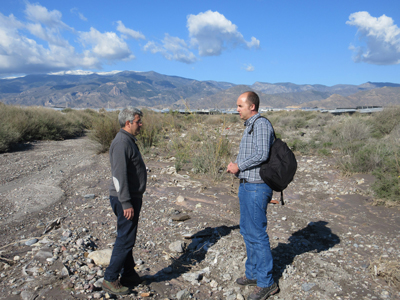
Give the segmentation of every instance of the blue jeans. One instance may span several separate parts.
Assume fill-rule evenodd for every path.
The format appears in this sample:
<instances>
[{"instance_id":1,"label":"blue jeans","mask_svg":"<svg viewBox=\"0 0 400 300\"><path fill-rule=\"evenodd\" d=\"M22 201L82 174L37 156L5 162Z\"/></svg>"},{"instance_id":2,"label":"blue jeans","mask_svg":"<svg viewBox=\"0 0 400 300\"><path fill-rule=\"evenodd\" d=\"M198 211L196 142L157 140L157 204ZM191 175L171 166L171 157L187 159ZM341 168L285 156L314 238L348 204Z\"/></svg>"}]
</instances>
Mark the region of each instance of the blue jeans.
<instances>
[{"instance_id":1,"label":"blue jeans","mask_svg":"<svg viewBox=\"0 0 400 300\"><path fill-rule=\"evenodd\" d=\"M105 272L104 279L108 281L112 282L118 279L119 275L126 277L132 276L135 272L134 268L135 264L133 259L132 250L135 244L139 216L142 204L142 198L137 198L130 200L134 210L134 217L131 221L124 217L122 205L118 199L118 197L110 196L110 203L114 213L117 217L117 236L112 253L110 263Z\"/></svg>"},{"instance_id":2,"label":"blue jeans","mask_svg":"<svg viewBox=\"0 0 400 300\"><path fill-rule=\"evenodd\" d=\"M271 286L274 282L272 276L273 262L268 235L266 231L267 225L267 219L266 214L267 210L267 206L272 197L272 190L266 183L241 183L239 187L240 217L240 232L243 236L247 252L246 270L245 274L248 279L257 280L257 286L264 288Z\"/></svg>"}]
</instances>

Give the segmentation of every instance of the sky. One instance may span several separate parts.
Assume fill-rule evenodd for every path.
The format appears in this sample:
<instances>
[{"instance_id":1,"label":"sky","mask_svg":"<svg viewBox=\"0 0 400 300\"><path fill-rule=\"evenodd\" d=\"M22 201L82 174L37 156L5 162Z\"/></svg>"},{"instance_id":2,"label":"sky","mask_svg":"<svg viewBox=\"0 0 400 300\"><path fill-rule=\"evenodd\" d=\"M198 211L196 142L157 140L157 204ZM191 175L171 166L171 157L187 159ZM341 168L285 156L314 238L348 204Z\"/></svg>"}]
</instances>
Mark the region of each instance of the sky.
<instances>
[{"instance_id":1,"label":"sky","mask_svg":"<svg viewBox=\"0 0 400 300\"><path fill-rule=\"evenodd\" d=\"M400 0L302 0L250 0L246 1L232 0L195 1L153 0L144 1L126 0L70 0L66 1L54 0L29 1L21 0L0 0L0 78L36 74L53 73L79 70L96 72L129 71L153 71L163 74L201 80L210 80L250 85L256 82L335 85L340 84L361 84L369 81L400 83Z\"/></svg>"}]
</instances>

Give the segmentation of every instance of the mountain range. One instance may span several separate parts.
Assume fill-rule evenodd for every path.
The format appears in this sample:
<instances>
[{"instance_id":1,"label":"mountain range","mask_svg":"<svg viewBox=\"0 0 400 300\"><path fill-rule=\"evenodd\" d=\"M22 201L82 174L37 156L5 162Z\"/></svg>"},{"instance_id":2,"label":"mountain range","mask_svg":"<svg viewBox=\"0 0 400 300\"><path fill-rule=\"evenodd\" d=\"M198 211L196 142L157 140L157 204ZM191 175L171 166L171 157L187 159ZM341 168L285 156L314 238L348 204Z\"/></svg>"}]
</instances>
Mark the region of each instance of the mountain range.
<instances>
[{"instance_id":1,"label":"mountain range","mask_svg":"<svg viewBox=\"0 0 400 300\"><path fill-rule=\"evenodd\" d=\"M201 81L175 76L164 75L152 71L146 72L127 71L103 73L69 71L60 73L31 75L16 78L0 79L0 101L6 104L29 106L65 107L84 108L117 108L129 105L143 107L179 109L227 109L236 107L236 98L244 91L253 90L259 94L262 107L282 108L289 107L315 107L324 108L353 107L365 105L383 106L400 105L400 84L394 83L379 83L369 82L359 85L340 84L332 86L318 85L299 85L292 83L272 83L256 82L251 85L239 85L227 82L207 81Z\"/></svg>"}]
</instances>

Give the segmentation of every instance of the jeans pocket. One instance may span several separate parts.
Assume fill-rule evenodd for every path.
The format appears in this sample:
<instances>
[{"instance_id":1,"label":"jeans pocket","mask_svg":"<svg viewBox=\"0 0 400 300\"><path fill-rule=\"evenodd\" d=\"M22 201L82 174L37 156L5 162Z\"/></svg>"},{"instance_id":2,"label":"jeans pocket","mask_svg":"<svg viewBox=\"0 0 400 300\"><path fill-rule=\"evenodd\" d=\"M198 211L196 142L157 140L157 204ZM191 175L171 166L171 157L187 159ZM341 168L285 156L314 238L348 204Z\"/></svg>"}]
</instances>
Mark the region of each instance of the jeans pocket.
<instances>
[{"instance_id":1,"label":"jeans pocket","mask_svg":"<svg viewBox=\"0 0 400 300\"><path fill-rule=\"evenodd\" d=\"M259 184L245 183L244 182L243 187L246 192L256 192L257 190L257 185Z\"/></svg>"}]
</instances>

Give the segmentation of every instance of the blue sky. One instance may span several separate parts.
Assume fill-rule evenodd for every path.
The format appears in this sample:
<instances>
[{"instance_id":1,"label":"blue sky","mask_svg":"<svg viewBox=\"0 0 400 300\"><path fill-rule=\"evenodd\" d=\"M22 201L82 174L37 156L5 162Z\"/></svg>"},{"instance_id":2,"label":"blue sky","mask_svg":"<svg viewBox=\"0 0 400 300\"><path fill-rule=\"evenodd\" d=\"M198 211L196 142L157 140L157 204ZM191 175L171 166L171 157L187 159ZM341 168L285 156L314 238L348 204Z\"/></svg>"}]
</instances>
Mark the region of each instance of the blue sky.
<instances>
[{"instance_id":1,"label":"blue sky","mask_svg":"<svg viewBox=\"0 0 400 300\"><path fill-rule=\"evenodd\" d=\"M150 71L200 80L211 80L231 82L237 84L292 82L298 84L361 84L368 81L400 83L400 0L364 0L308 1L289 0L207 1L184 1L80 0L57 1L43 0L37 2L17 0L1 0L0 11L0 78L26 74L81 70L99 72L118 70Z\"/></svg>"}]
</instances>

